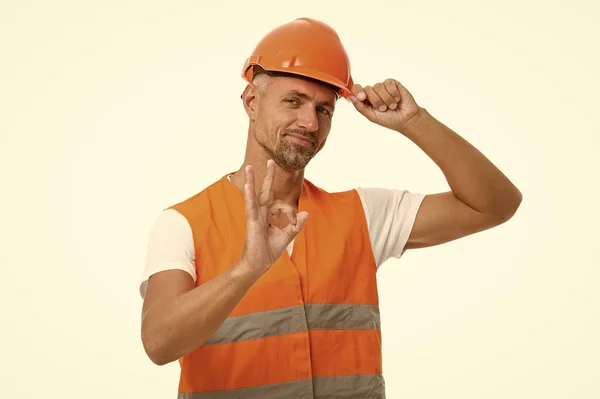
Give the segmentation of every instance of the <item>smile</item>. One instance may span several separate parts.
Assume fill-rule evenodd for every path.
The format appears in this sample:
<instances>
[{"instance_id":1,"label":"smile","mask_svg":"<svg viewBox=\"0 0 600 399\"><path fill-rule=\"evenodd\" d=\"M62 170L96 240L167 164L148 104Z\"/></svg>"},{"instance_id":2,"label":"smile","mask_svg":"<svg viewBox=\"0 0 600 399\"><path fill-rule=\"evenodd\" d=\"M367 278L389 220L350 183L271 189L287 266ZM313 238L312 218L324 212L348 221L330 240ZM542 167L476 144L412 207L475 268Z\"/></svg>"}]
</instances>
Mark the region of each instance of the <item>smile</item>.
<instances>
[{"instance_id":1,"label":"smile","mask_svg":"<svg viewBox=\"0 0 600 399\"><path fill-rule=\"evenodd\" d=\"M308 137L290 134L288 136L291 140L300 145L307 146L312 146L313 144L313 140Z\"/></svg>"}]
</instances>

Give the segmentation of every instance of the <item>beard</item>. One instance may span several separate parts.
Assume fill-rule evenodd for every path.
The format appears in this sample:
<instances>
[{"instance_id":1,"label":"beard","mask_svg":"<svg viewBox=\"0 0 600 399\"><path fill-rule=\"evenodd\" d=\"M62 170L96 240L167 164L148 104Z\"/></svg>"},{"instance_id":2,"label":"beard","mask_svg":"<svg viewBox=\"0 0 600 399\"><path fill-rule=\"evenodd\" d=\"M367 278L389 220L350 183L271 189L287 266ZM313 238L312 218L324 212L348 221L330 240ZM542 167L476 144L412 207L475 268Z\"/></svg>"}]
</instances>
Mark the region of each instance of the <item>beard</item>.
<instances>
[{"instance_id":1,"label":"beard","mask_svg":"<svg viewBox=\"0 0 600 399\"><path fill-rule=\"evenodd\" d=\"M276 163L279 167L288 172L294 172L304 169L315 155L317 151L317 141L315 136L312 132L307 132L295 129L286 131L279 137L276 142L270 145L263 140L264 137L275 136L270 134L258 135L257 139L260 145L264 148L267 153ZM308 146L296 144L289 140L288 135L293 134L306 137L312 139L312 144Z\"/></svg>"}]
</instances>

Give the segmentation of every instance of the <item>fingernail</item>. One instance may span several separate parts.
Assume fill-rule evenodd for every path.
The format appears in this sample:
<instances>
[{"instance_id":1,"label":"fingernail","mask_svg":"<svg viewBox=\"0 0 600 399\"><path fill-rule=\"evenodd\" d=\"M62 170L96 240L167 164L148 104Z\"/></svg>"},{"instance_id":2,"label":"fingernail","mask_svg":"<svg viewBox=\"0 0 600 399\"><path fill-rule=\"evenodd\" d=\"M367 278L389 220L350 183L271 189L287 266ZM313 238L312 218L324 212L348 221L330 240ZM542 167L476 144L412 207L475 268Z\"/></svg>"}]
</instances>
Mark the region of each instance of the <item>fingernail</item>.
<instances>
[{"instance_id":1,"label":"fingernail","mask_svg":"<svg viewBox=\"0 0 600 399\"><path fill-rule=\"evenodd\" d=\"M357 94L357 98L362 101L363 100L366 98L366 94L363 92L361 92Z\"/></svg>"},{"instance_id":2,"label":"fingernail","mask_svg":"<svg viewBox=\"0 0 600 399\"><path fill-rule=\"evenodd\" d=\"M382 113L383 112L387 110L387 107L384 105L383 105L379 107L379 109Z\"/></svg>"},{"instance_id":3,"label":"fingernail","mask_svg":"<svg viewBox=\"0 0 600 399\"><path fill-rule=\"evenodd\" d=\"M390 109L396 109L397 105L398 104L394 103L390 105Z\"/></svg>"}]
</instances>

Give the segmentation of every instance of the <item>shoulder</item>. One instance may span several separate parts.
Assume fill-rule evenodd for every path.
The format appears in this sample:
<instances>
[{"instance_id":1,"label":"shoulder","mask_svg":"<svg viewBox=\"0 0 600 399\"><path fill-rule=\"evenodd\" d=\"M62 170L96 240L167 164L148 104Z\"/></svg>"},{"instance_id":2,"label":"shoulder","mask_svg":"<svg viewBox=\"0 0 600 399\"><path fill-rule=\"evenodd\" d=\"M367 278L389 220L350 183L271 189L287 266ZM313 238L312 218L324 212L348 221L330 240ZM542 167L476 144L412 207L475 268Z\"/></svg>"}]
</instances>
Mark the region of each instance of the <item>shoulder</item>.
<instances>
[{"instance_id":1,"label":"shoulder","mask_svg":"<svg viewBox=\"0 0 600 399\"><path fill-rule=\"evenodd\" d=\"M414 193L406 189L395 189L376 187L357 187L356 190L362 204L369 227L373 234L377 235L384 230L389 231L389 229L402 231L403 235L407 230L411 230L415 219L422 202L426 195L421 193Z\"/></svg>"},{"instance_id":2,"label":"shoulder","mask_svg":"<svg viewBox=\"0 0 600 399\"><path fill-rule=\"evenodd\" d=\"M151 231L151 238L166 236L170 236L174 234L186 233L190 230L190 226L186 218L175 208L167 208L160 212L156 218Z\"/></svg>"},{"instance_id":3,"label":"shoulder","mask_svg":"<svg viewBox=\"0 0 600 399\"><path fill-rule=\"evenodd\" d=\"M174 204L170 205L167 209L171 209L176 210L180 213L184 214L194 210L203 209L198 207L199 204L211 202L210 201L211 196L217 191L222 190L223 180L227 178L225 175L224 177L212 183L204 188L200 191Z\"/></svg>"},{"instance_id":4,"label":"shoulder","mask_svg":"<svg viewBox=\"0 0 600 399\"><path fill-rule=\"evenodd\" d=\"M164 270L179 269L188 272L196 280L194 236L192 225L198 226L203 224L197 222L207 219L203 216L210 211L204 204L210 202L208 198L213 190L218 189L220 179L201 191L161 211L156 218L151 228L147 247L146 262L140 287L140 294L144 297L148 279L153 275Z\"/></svg>"},{"instance_id":5,"label":"shoulder","mask_svg":"<svg viewBox=\"0 0 600 399\"><path fill-rule=\"evenodd\" d=\"M360 198L356 189L353 188L341 191L330 191L318 186L312 182L305 179L304 182L304 189L307 190L309 196L313 199L321 203L328 203L334 206L352 205L353 204L360 203Z\"/></svg>"},{"instance_id":6,"label":"shoulder","mask_svg":"<svg viewBox=\"0 0 600 399\"><path fill-rule=\"evenodd\" d=\"M366 213L370 215L376 216L394 213L405 213L418 208L426 194L418 193L414 193L406 189L394 189L378 187L357 187L355 190L362 203Z\"/></svg>"},{"instance_id":7,"label":"shoulder","mask_svg":"<svg viewBox=\"0 0 600 399\"><path fill-rule=\"evenodd\" d=\"M144 298L148 280L152 275L165 270L179 269L188 272L194 280L196 277L194 260L195 256L191 228L186 218L180 213L173 209L166 209L161 212L156 219L151 229L147 246L146 261L140 287L140 294Z\"/></svg>"},{"instance_id":8,"label":"shoulder","mask_svg":"<svg viewBox=\"0 0 600 399\"><path fill-rule=\"evenodd\" d=\"M419 193L414 193L404 189L393 189L377 187L356 187L356 191L361 201L368 227L373 250L378 267L391 257L398 258L405 252L406 243L414 225L421 204L426 195Z\"/></svg>"},{"instance_id":9,"label":"shoulder","mask_svg":"<svg viewBox=\"0 0 600 399\"><path fill-rule=\"evenodd\" d=\"M375 211L377 207L393 207L401 205L404 206L413 206L421 202L426 194L414 193L406 189L397 189L378 187L357 187L355 189L363 203L367 205Z\"/></svg>"},{"instance_id":10,"label":"shoulder","mask_svg":"<svg viewBox=\"0 0 600 399\"><path fill-rule=\"evenodd\" d=\"M166 210L172 210L176 211L185 218L194 231L208 227L209 223L212 219L213 209L216 206L222 206L223 200L228 195L227 184L231 184L227 179L227 175L224 175L222 178L212 183L193 195L166 208Z\"/></svg>"}]
</instances>

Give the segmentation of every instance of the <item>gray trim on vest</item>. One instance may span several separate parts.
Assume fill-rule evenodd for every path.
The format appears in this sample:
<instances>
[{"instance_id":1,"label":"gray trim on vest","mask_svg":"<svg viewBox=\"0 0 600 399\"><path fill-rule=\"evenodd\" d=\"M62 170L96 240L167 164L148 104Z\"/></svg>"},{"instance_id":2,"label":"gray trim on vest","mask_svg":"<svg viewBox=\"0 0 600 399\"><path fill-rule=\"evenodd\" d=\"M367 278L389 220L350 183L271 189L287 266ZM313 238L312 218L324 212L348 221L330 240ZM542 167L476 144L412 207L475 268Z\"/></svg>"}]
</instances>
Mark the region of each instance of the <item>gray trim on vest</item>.
<instances>
[{"instance_id":1,"label":"gray trim on vest","mask_svg":"<svg viewBox=\"0 0 600 399\"><path fill-rule=\"evenodd\" d=\"M378 306L358 304L311 304L306 306L306 311L309 329L330 330L342 329L347 330L380 330L380 315Z\"/></svg>"},{"instance_id":2,"label":"gray trim on vest","mask_svg":"<svg viewBox=\"0 0 600 399\"><path fill-rule=\"evenodd\" d=\"M367 398L372 399L385 399L385 383L382 374L375 374L373 375L359 375L345 376L317 377L313 379L314 389L314 398L319 399L363 399Z\"/></svg>"},{"instance_id":3,"label":"gray trim on vest","mask_svg":"<svg viewBox=\"0 0 600 399\"><path fill-rule=\"evenodd\" d=\"M251 399L255 398L266 399L292 398L297 399L368 399L385 399L385 385L383 376L379 374L363 375L320 377L276 384L272 384L254 387L224 391L217 391L197 393L178 393L178 399Z\"/></svg>"},{"instance_id":4,"label":"gray trim on vest","mask_svg":"<svg viewBox=\"0 0 600 399\"><path fill-rule=\"evenodd\" d=\"M305 331L307 331L306 321L304 314L304 308L301 306L295 306L286 308L254 313L238 316L228 317L213 335L204 345L227 344L242 341L269 337Z\"/></svg>"},{"instance_id":5,"label":"gray trim on vest","mask_svg":"<svg viewBox=\"0 0 600 399\"><path fill-rule=\"evenodd\" d=\"M225 321L213 335L204 345L227 344L248 340L264 338L307 331L308 329L317 330L380 330L380 318L379 309L377 305L333 304L308 304L279 309L229 317Z\"/></svg>"},{"instance_id":6,"label":"gray trim on vest","mask_svg":"<svg viewBox=\"0 0 600 399\"><path fill-rule=\"evenodd\" d=\"M217 391L197 393L179 393L177 399L249 399L253 398L268 399L293 398L302 399L313 399L312 388L312 381L309 379L265 385L254 387L222 391Z\"/></svg>"}]
</instances>

